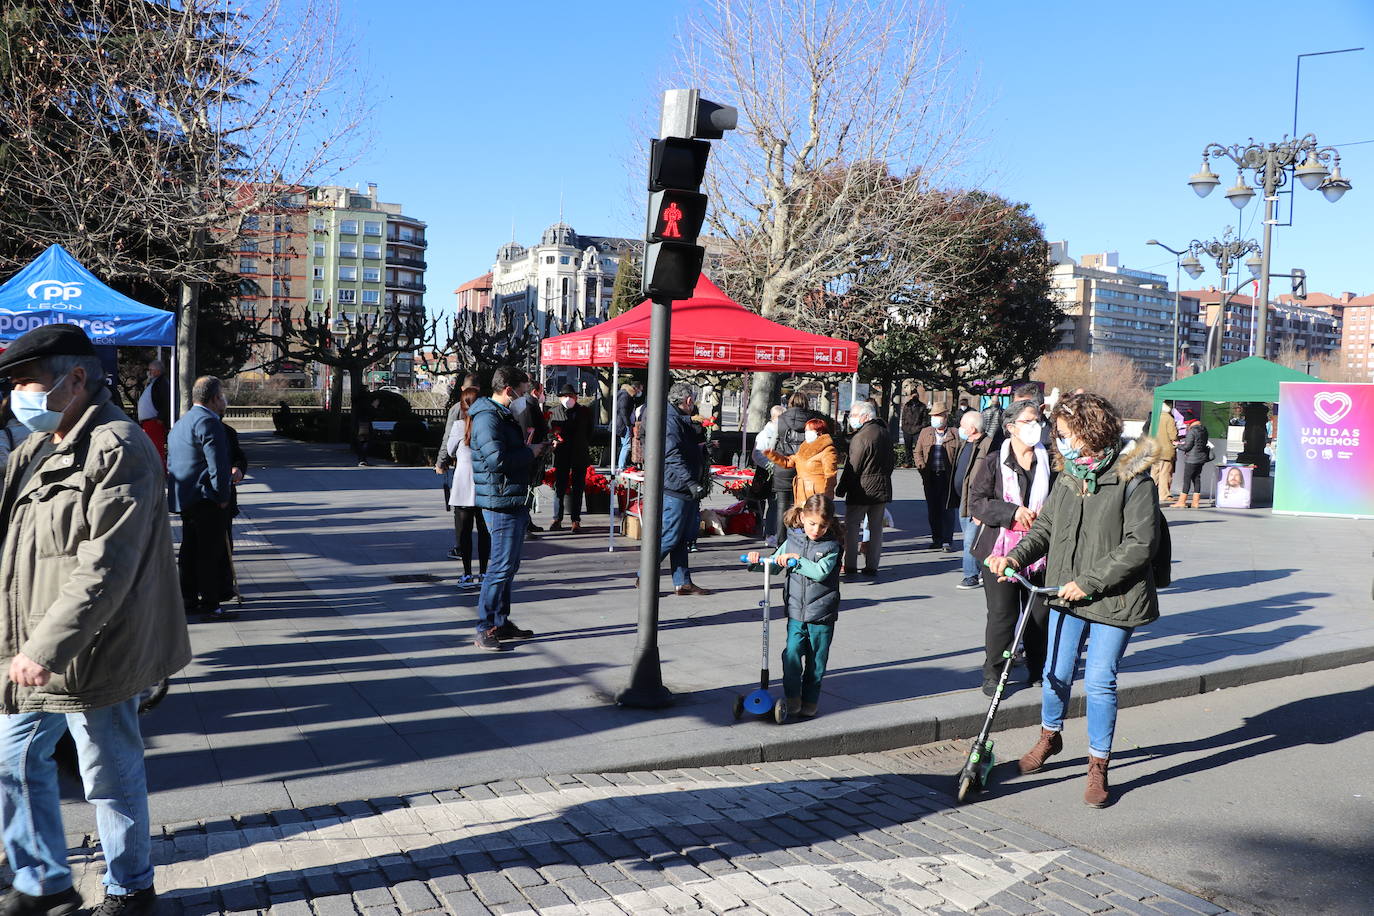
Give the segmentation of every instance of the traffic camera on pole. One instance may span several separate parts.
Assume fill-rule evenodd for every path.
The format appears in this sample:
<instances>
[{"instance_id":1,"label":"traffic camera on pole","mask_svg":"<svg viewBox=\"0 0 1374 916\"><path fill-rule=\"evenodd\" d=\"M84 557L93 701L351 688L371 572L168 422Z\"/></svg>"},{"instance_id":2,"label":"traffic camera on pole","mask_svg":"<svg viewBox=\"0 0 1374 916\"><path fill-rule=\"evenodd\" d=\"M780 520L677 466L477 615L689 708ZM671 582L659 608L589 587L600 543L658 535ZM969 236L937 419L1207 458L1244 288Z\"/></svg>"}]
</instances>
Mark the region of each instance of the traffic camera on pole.
<instances>
[{"instance_id":1,"label":"traffic camera on pole","mask_svg":"<svg viewBox=\"0 0 1374 916\"><path fill-rule=\"evenodd\" d=\"M648 187L650 194L646 228L646 247L642 286L643 296L661 301L690 298L704 263L705 249L696 243L705 219L707 196L700 191L710 153L709 139L720 139L725 131L737 127L737 109L700 99L698 90L670 90L665 92L661 126L662 138L651 141L650 169Z\"/></svg>"}]
</instances>

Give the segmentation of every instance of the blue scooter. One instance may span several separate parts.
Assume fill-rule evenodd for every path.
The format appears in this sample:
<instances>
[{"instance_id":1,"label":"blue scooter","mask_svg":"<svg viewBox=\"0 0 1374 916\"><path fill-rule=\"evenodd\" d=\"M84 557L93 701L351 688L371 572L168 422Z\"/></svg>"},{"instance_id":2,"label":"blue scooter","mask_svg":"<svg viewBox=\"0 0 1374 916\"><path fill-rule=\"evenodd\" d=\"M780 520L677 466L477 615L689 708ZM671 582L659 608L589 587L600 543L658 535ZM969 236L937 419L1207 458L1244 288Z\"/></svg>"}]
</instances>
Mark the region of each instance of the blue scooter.
<instances>
[{"instance_id":1,"label":"blue scooter","mask_svg":"<svg viewBox=\"0 0 1374 916\"><path fill-rule=\"evenodd\" d=\"M746 711L757 716L771 715L775 722L780 725L786 722L788 714L784 697L775 698L770 694L769 647L769 627L771 615L770 578L774 563L762 557L763 575L763 599L758 603L762 610L762 663L759 688L746 694L737 695L733 707L734 718L739 721ZM739 561L747 564L750 560L748 554L742 554ZM793 559L786 564L789 570L797 565L797 561Z\"/></svg>"}]
</instances>

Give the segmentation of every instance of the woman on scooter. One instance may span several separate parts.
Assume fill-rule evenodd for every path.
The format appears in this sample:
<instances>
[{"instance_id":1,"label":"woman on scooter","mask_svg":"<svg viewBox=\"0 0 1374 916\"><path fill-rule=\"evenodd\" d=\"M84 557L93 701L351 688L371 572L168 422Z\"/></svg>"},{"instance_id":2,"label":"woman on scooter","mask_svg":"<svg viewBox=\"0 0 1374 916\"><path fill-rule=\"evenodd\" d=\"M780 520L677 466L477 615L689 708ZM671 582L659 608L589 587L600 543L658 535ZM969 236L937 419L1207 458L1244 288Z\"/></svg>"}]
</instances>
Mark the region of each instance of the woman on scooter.
<instances>
[{"instance_id":1,"label":"woman on scooter","mask_svg":"<svg viewBox=\"0 0 1374 916\"><path fill-rule=\"evenodd\" d=\"M1057 473L1049 452L1040 442L1043 426L1039 405L1032 401L1015 402L1004 416L1007 435L1000 448L981 460L974 470L969 495L969 511L978 527L971 553L980 563L990 555L1005 556L1029 531L1049 495ZM1004 662L1003 654L1013 638L1021 607L1021 585L989 576L984 577L983 588L987 610L983 691L988 697L994 694ZM1042 595L1031 596L1030 619L1023 634L1027 686L1040 686L1045 663L1048 610ZM1043 558L1030 565L1024 574L1036 587L1045 585L1045 562Z\"/></svg>"},{"instance_id":2,"label":"woman on scooter","mask_svg":"<svg viewBox=\"0 0 1374 916\"><path fill-rule=\"evenodd\" d=\"M1116 685L1120 661L1134 628L1158 618L1159 609L1151 561L1157 542L1157 493L1147 476L1154 456L1153 441L1144 436L1122 451L1120 414L1104 399L1088 392L1064 398L1050 414L1064 468L1025 538L1005 555L988 558L989 569L1000 576L1009 565L1021 571L1045 557L1047 582L1063 584L1049 602L1047 659L1042 696L1041 739L1018 763L1021 773L1034 773L1063 748L1062 730L1076 663L1087 641L1084 681L1087 698L1088 778L1083 801L1092 807L1105 807L1110 801L1107 771L1117 713ZM1130 481L1142 475L1147 479L1131 488Z\"/></svg>"},{"instance_id":3,"label":"woman on scooter","mask_svg":"<svg viewBox=\"0 0 1374 916\"><path fill-rule=\"evenodd\" d=\"M788 617L788 640L782 656L784 695L788 714L811 719L817 712L821 683L825 671L840 603L840 557L844 537L843 528L835 515L833 501L819 492L789 510L784 517L787 539L768 560L785 569L790 560L797 560L797 565L787 572L786 600ZM752 565L763 561L760 552L751 552L747 558Z\"/></svg>"}]
</instances>

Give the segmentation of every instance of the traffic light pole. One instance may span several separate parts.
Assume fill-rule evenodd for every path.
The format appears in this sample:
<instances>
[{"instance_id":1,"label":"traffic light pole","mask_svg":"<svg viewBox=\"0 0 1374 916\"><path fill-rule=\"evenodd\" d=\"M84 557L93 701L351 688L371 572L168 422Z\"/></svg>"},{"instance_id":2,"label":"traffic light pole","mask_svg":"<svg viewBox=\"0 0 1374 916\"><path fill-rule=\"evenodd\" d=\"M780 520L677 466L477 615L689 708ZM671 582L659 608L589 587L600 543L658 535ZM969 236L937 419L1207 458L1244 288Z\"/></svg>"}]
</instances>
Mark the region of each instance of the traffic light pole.
<instances>
[{"instance_id":1,"label":"traffic light pole","mask_svg":"<svg viewBox=\"0 0 1374 916\"><path fill-rule=\"evenodd\" d=\"M662 514L670 335L671 331L671 300L655 296L652 303L650 348L643 433L644 451L644 478L640 500L641 540L637 642L629 685L616 697L617 705L651 709L665 708L673 703L674 695L663 685L658 641L660 556L662 541Z\"/></svg>"}]
</instances>

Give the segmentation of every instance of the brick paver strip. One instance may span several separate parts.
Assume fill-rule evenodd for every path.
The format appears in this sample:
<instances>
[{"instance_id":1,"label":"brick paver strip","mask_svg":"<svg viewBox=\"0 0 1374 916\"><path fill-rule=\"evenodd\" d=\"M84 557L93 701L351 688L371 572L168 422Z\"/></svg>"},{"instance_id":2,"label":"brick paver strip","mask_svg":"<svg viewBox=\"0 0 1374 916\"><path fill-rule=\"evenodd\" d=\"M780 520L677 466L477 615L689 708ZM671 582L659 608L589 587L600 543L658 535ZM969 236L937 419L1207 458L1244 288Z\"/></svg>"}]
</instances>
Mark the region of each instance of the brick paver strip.
<instances>
[{"instance_id":1,"label":"brick paver strip","mask_svg":"<svg viewBox=\"0 0 1374 916\"><path fill-rule=\"evenodd\" d=\"M165 912L199 913L268 910L282 914L537 913L591 916L601 913L873 913L1101 914L1156 913L1217 914L1223 909L1029 827L973 807L958 809L921 779L921 766L902 754L875 754L745 766L507 781L397 799L390 798L164 828L152 841ZM98 900L103 859L89 837L71 856L83 894Z\"/></svg>"}]
</instances>

